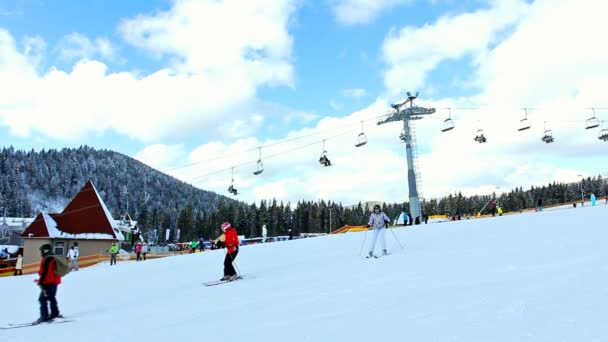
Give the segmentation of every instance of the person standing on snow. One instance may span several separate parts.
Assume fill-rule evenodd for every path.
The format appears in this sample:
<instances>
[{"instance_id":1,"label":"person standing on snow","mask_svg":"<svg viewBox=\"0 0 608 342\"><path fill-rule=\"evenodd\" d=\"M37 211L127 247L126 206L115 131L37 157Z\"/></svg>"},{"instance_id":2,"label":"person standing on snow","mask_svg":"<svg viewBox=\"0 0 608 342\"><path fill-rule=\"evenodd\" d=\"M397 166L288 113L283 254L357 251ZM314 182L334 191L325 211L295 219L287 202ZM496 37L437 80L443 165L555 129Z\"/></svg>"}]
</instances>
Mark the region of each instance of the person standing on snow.
<instances>
[{"instance_id":1,"label":"person standing on snow","mask_svg":"<svg viewBox=\"0 0 608 342\"><path fill-rule=\"evenodd\" d=\"M78 258L79 256L78 249L73 245L69 251L68 250L67 258L69 259L70 263L70 269L78 271L79 266L78 263Z\"/></svg>"},{"instance_id":2,"label":"person standing on snow","mask_svg":"<svg viewBox=\"0 0 608 342\"><path fill-rule=\"evenodd\" d=\"M263 239L262 242L265 243L266 243L267 237L267 229L265 223L262 227L262 235Z\"/></svg>"},{"instance_id":3,"label":"person standing on snow","mask_svg":"<svg viewBox=\"0 0 608 342\"><path fill-rule=\"evenodd\" d=\"M56 296L57 288L61 282L61 278L55 272L55 265L57 261L55 259L52 252L52 246L49 244L44 244L40 247L41 257L42 257L38 274L40 277L33 281L37 283L41 290L39 298L40 306L40 317L35 323L40 323L50 321L58 317L62 317L59 312ZM51 312L49 317L49 312L47 302L50 303Z\"/></svg>"},{"instance_id":4,"label":"person standing on snow","mask_svg":"<svg viewBox=\"0 0 608 342\"><path fill-rule=\"evenodd\" d=\"M381 209L379 205L375 205L367 225L368 228L373 227L373 234L372 238L370 242L369 253L367 258L372 257L375 247L376 241L379 235L380 237L383 250L383 255L387 254L386 242L385 233L389 223L390 219Z\"/></svg>"},{"instance_id":5,"label":"person standing on snow","mask_svg":"<svg viewBox=\"0 0 608 342\"><path fill-rule=\"evenodd\" d=\"M596 197L593 192L592 194L591 192L590 198L592 206L595 206L596 204Z\"/></svg>"},{"instance_id":6,"label":"person standing on snow","mask_svg":"<svg viewBox=\"0 0 608 342\"><path fill-rule=\"evenodd\" d=\"M110 265L116 265L116 256L119 251L119 248L116 242L113 242L111 248L107 251L109 251L111 256L110 259Z\"/></svg>"},{"instance_id":7,"label":"person standing on snow","mask_svg":"<svg viewBox=\"0 0 608 342\"><path fill-rule=\"evenodd\" d=\"M14 276L21 275L22 275L23 258L21 254L19 254L17 259L15 269Z\"/></svg>"},{"instance_id":8,"label":"person standing on snow","mask_svg":"<svg viewBox=\"0 0 608 342\"><path fill-rule=\"evenodd\" d=\"M237 273L234 267L233 263L238 253L239 247L239 242L237 232L235 228L231 226L230 222L224 222L221 226L223 233L217 240L221 241L223 235L223 244L227 249L227 251L224 262L224 276L220 280L224 281L225 280L231 281L237 279L238 277Z\"/></svg>"}]
</instances>

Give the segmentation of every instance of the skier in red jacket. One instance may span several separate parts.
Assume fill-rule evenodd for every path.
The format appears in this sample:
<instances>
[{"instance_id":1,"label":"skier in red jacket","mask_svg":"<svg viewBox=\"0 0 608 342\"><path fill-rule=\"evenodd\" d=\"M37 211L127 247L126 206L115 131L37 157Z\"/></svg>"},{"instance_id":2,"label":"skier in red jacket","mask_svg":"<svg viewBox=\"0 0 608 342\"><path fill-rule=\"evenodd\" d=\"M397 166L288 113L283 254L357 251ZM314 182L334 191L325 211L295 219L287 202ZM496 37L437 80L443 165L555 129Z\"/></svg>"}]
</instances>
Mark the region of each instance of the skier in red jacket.
<instances>
[{"instance_id":1,"label":"skier in red jacket","mask_svg":"<svg viewBox=\"0 0 608 342\"><path fill-rule=\"evenodd\" d=\"M224 233L225 238L224 245L227 249L226 256L224 262L224 275L220 280L227 280L231 281L236 279L239 277L233 265L233 261L234 261L238 253L239 246L239 242L237 232L235 228L231 226L230 222L224 222L221 226L221 228Z\"/></svg>"},{"instance_id":2,"label":"skier in red jacket","mask_svg":"<svg viewBox=\"0 0 608 342\"><path fill-rule=\"evenodd\" d=\"M49 244L44 244L40 247L41 257L42 257L38 274L41 277L35 280L40 288L41 292L39 297L40 307L40 318L35 322L38 323L50 321L58 317L62 317L59 312L56 298L57 286L61 283L61 279L55 272L55 264L56 262L52 252L52 246ZM50 316L49 315L47 302L49 302L51 311Z\"/></svg>"}]
</instances>

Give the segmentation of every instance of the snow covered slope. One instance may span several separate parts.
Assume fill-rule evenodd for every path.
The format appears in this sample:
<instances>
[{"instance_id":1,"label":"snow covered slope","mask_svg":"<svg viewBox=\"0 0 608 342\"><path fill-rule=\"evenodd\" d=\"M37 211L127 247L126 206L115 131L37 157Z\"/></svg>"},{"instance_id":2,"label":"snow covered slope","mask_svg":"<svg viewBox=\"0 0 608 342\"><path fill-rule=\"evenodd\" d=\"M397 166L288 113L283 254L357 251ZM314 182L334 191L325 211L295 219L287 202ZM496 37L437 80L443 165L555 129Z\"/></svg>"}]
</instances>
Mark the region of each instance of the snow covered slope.
<instances>
[{"instance_id":1,"label":"snow covered slope","mask_svg":"<svg viewBox=\"0 0 608 342\"><path fill-rule=\"evenodd\" d=\"M352 233L242 247L236 263L241 272L251 278L212 287L204 287L201 283L221 277L223 250L138 262L120 262L118 266L100 265L69 274L59 288L58 297L62 313L76 320L70 323L38 326L0 331L1 341L209 341L407 341L608 341L608 231L606 224L608 206L597 206L392 229L406 249L402 251L393 234L388 231L387 240L392 254L378 259L366 259L358 255L366 233ZM38 289L33 283L34 275L0 279L1 303L0 324L33 320L38 316Z\"/></svg>"}]
</instances>

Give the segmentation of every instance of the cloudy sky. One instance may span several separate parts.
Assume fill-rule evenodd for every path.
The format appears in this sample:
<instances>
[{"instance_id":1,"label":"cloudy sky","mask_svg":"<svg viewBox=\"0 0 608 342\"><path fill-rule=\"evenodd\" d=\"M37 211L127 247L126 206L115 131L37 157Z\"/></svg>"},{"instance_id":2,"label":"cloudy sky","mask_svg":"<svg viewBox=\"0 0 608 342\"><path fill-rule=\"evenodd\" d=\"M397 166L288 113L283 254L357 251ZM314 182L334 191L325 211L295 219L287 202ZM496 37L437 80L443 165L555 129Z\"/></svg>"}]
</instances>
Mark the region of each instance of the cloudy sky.
<instances>
[{"instance_id":1,"label":"cloudy sky","mask_svg":"<svg viewBox=\"0 0 608 342\"><path fill-rule=\"evenodd\" d=\"M126 154L201 188L225 194L233 176L240 199L249 202L272 197L288 201L328 199L351 204L361 200L402 201L407 198L405 150L399 139L401 123L376 125L378 117L387 113L390 104L403 100L405 91L421 91L417 105L437 108L436 114L415 123L420 159L422 193L428 197L456 191L486 193L562 180L575 181L582 175L608 174L608 143L598 140L599 128L585 130L586 119L594 115L608 121L608 46L606 42L608 2L593 0L294 0L179 0L113 1L111 7L106 0L7 0L0 2L0 142L22 149L75 147L85 144ZM519 133L517 129L526 107L531 129ZM334 166L322 168L317 161L324 148ZM545 129L552 130L556 143L546 145L540 141ZM457 128L444 134L440 130L449 114ZM478 128L483 130L488 142L481 145L472 140ZM369 142L361 148L353 147L362 128ZM253 175L260 152L265 171L257 177Z\"/></svg>"}]
</instances>

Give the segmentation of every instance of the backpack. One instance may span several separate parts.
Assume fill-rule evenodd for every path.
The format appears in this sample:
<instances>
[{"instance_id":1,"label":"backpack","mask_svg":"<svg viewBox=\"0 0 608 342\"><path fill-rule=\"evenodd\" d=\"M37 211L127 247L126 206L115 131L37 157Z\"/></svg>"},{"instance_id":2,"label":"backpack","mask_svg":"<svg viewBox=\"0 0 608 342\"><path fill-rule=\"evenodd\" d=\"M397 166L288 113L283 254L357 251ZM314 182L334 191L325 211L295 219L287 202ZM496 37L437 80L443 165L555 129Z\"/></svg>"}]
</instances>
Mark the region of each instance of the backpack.
<instances>
[{"instance_id":1,"label":"backpack","mask_svg":"<svg viewBox=\"0 0 608 342\"><path fill-rule=\"evenodd\" d=\"M64 258L60 257L55 257L55 268L54 270L55 274L61 278L68 274L71 270L69 265Z\"/></svg>"}]
</instances>

